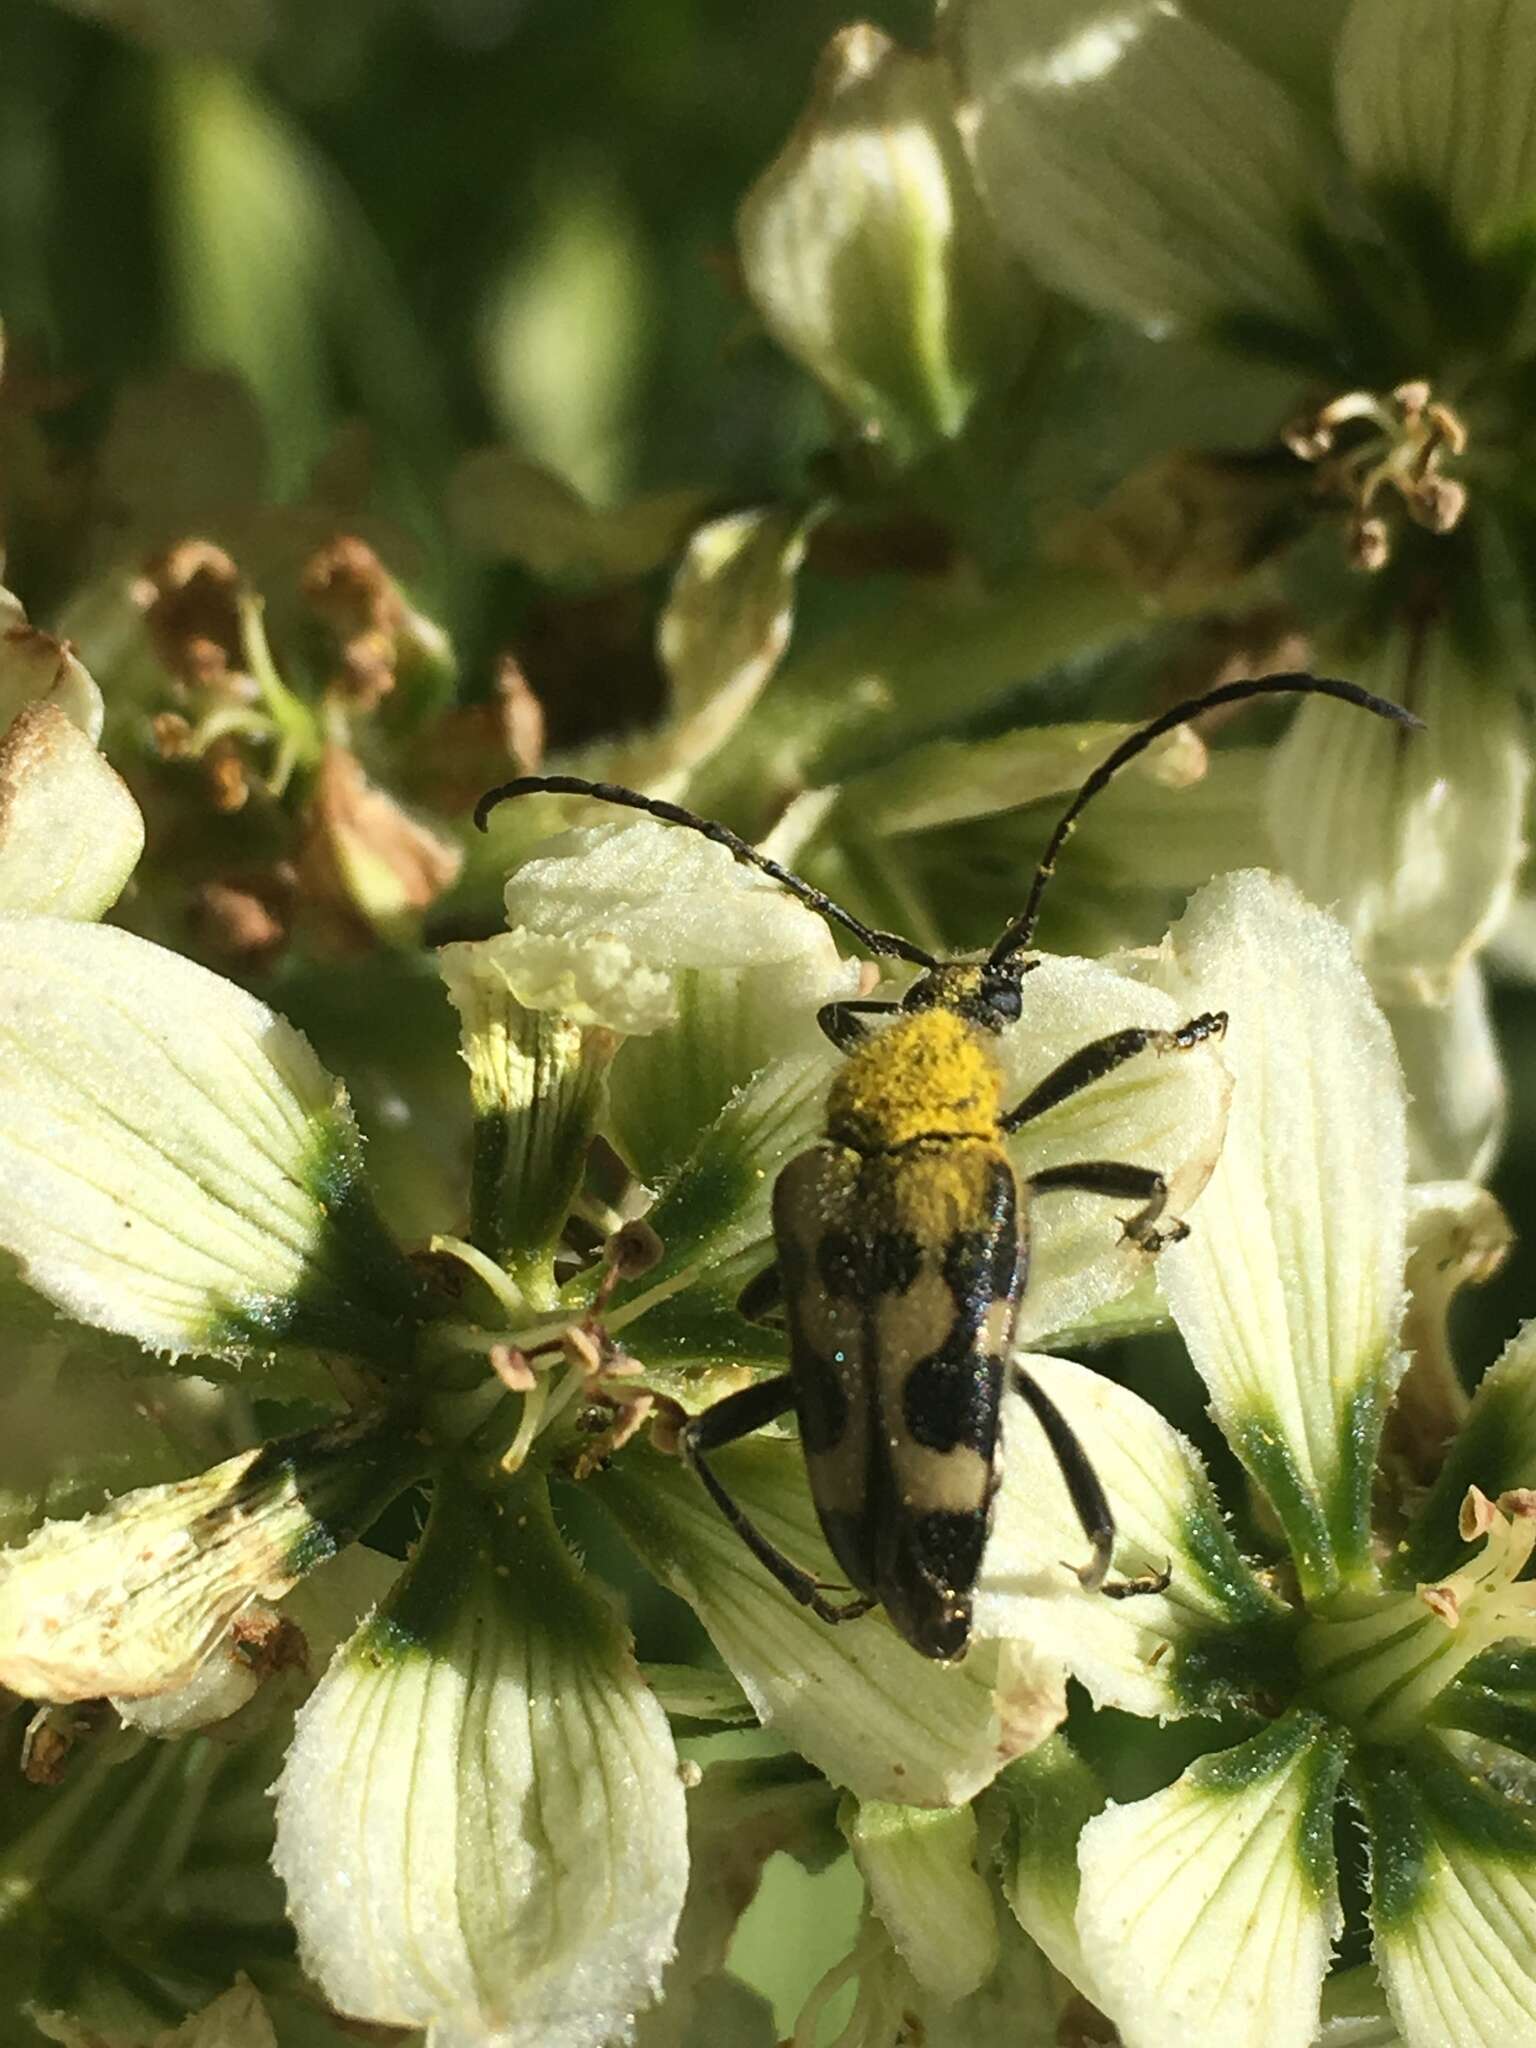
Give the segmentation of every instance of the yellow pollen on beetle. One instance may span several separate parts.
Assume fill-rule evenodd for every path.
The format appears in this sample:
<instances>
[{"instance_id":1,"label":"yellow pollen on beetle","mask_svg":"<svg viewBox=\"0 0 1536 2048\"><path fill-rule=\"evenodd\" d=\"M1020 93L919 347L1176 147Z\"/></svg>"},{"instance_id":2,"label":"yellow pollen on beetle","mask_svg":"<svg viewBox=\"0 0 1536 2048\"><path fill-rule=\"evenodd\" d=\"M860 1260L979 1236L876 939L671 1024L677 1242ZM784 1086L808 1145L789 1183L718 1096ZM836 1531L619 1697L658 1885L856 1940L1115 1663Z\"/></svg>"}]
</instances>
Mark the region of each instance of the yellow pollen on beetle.
<instances>
[{"instance_id":1,"label":"yellow pollen on beetle","mask_svg":"<svg viewBox=\"0 0 1536 2048\"><path fill-rule=\"evenodd\" d=\"M855 1049L835 1080L828 1096L828 1135L863 1153L902 1146L926 1137L995 1137L1000 1116L1002 1079L997 1060L978 1031L948 1010L937 1009L905 1015Z\"/></svg>"}]
</instances>

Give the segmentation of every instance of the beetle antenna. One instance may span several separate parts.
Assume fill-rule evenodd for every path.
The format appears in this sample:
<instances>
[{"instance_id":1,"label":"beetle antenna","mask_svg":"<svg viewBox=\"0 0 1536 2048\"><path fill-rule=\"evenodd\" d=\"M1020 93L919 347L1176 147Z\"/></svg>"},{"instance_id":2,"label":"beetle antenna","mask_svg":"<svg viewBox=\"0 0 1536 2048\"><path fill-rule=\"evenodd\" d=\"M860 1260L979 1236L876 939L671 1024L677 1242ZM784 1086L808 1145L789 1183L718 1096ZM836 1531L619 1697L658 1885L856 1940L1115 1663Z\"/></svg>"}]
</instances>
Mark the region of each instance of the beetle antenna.
<instances>
[{"instance_id":1,"label":"beetle antenna","mask_svg":"<svg viewBox=\"0 0 1536 2048\"><path fill-rule=\"evenodd\" d=\"M1419 731L1424 722L1403 707L1349 682L1302 673L1284 673L1222 685L1178 704L1130 735L1090 774L1055 827L1037 867L1026 906L1020 916L1008 926L990 953L987 965L998 968L1029 947L1035 931L1044 892L1055 871L1057 859L1085 807L1126 766L1165 733L1196 716L1220 706L1262 696L1288 694L1315 694L1331 697Z\"/></svg>"},{"instance_id":2,"label":"beetle antenna","mask_svg":"<svg viewBox=\"0 0 1536 2048\"><path fill-rule=\"evenodd\" d=\"M773 860L726 827L665 800L648 796L626 787L564 775L520 777L485 793L475 805L474 822L484 832L491 812L504 801L532 794L577 795L642 812L667 823L682 826L727 849L736 860L758 869L824 917L843 926L875 956L899 958L931 971L939 964L932 955L904 937L867 926L820 891Z\"/></svg>"}]
</instances>

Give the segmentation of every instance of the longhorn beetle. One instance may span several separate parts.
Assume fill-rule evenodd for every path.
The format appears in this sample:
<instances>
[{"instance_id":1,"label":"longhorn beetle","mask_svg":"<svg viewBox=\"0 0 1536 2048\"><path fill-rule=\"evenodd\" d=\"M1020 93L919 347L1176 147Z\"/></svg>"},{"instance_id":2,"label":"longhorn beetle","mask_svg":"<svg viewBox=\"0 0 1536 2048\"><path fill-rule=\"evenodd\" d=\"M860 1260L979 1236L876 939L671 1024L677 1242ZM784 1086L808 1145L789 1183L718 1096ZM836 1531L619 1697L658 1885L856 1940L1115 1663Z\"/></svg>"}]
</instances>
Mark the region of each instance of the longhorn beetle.
<instances>
[{"instance_id":1,"label":"longhorn beetle","mask_svg":"<svg viewBox=\"0 0 1536 2048\"><path fill-rule=\"evenodd\" d=\"M1121 1227L1149 1254L1188 1233L1181 1220L1162 1221L1168 1189L1160 1171L1111 1159L1077 1162L1018 1177L1004 1140L1141 1053L1185 1051L1224 1032L1225 1013L1203 1013L1175 1030L1128 1026L1080 1047L1009 1109L991 1040L1023 1016L1023 982L1043 894L1082 809L1131 761L1176 724L1219 706L1269 694L1323 694L1414 728L1421 722L1400 707L1347 682L1289 673L1231 683L1179 704L1128 736L1087 778L1051 833L1023 909L982 961L939 960L902 936L873 929L720 824L627 788L560 775L521 777L485 794L474 811L480 829L501 802L532 793L574 794L641 811L710 838L848 931L874 956L907 961L923 971L899 1000L839 1000L820 1009L819 1026L848 1059L828 1091L826 1138L783 1168L772 1196L777 1262L742 1294L742 1311L760 1316L782 1292L789 1323L790 1371L727 1396L683 1425L679 1447L748 1548L797 1600L829 1623L852 1619L880 1603L897 1631L920 1653L943 1660L963 1654L999 1471L1001 1397L1013 1330L1028 1271L1030 1200L1058 1189L1084 1190L1141 1204ZM708 1456L794 1409L820 1524L855 1597L842 1601L763 1536L712 1471ZM1115 1528L1111 1508L1083 1447L1046 1392L1015 1364L1012 1381L1040 1422L1092 1551L1078 1575L1084 1588L1118 1596L1160 1589L1167 1579L1108 1583Z\"/></svg>"}]
</instances>

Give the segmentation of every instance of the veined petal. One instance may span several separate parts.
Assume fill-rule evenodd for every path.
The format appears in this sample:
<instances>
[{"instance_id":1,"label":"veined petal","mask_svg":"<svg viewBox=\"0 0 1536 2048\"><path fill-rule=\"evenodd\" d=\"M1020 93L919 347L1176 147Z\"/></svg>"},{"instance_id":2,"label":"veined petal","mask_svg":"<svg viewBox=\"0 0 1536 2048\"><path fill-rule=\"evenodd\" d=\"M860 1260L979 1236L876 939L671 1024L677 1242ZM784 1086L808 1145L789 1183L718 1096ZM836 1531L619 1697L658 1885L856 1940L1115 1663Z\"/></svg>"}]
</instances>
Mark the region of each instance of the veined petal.
<instances>
[{"instance_id":1,"label":"veined petal","mask_svg":"<svg viewBox=\"0 0 1536 2048\"><path fill-rule=\"evenodd\" d=\"M1472 960L1460 971L1442 1004L1387 1003L1383 1006L1402 1063L1409 1101L1409 1173L1412 1181L1486 1180L1498 1156L1507 1122L1507 1083L1489 1012L1485 977L1480 961Z\"/></svg>"},{"instance_id":2,"label":"veined petal","mask_svg":"<svg viewBox=\"0 0 1536 2048\"><path fill-rule=\"evenodd\" d=\"M438 953L439 967L460 1019L463 1056L468 1067L475 1122L471 1209L474 1242L493 1256L534 1262L554 1249L581 1177L601 1105L606 1071L618 1043L612 1033L548 1011L527 1009L514 997L502 958L510 934L483 941L448 945Z\"/></svg>"},{"instance_id":3,"label":"veined petal","mask_svg":"<svg viewBox=\"0 0 1536 2048\"><path fill-rule=\"evenodd\" d=\"M936 1811L878 1801L859 1802L844 1821L844 1832L869 1891L870 1903L919 1986L945 2004L965 1997L978 1989L997 1964L999 1951L989 1889L977 1868L976 1816L968 1806Z\"/></svg>"},{"instance_id":4,"label":"veined petal","mask_svg":"<svg viewBox=\"0 0 1536 2048\"><path fill-rule=\"evenodd\" d=\"M1054 287L1145 325L1211 329L1234 315L1256 314L1297 326L1319 316L1318 292L1299 251L1301 223L1320 207L1317 148L1298 111L1274 82L1171 0L1130 0L1107 11L1090 0L1054 0L1022 10L1007 0L969 0L957 23L963 89L961 121L1001 234Z\"/></svg>"},{"instance_id":5,"label":"veined petal","mask_svg":"<svg viewBox=\"0 0 1536 2048\"><path fill-rule=\"evenodd\" d=\"M669 774L681 782L738 724L773 673L787 645L793 621L795 581L804 557L810 524L801 512L777 508L732 513L700 527L691 537L658 626L657 650L669 679L676 723L664 738Z\"/></svg>"},{"instance_id":6,"label":"veined petal","mask_svg":"<svg viewBox=\"0 0 1536 2048\"><path fill-rule=\"evenodd\" d=\"M1370 1573L1369 1491L1382 1415L1401 1366L1397 1343L1405 1252L1406 1144L1402 1082L1389 1034L1339 925L1267 874L1248 872L1221 878L1200 893L1170 937L1158 978L1192 1008L1222 1008L1231 1016L1222 1051L1235 1080L1223 1154L1196 1211L1190 1238L1160 1260L1160 1282L1224 1431L1280 1516L1308 1596Z\"/></svg>"},{"instance_id":7,"label":"veined petal","mask_svg":"<svg viewBox=\"0 0 1536 2048\"><path fill-rule=\"evenodd\" d=\"M1118 1532L1113 1567L1117 1575L1170 1572L1166 1591L1117 1601L1083 1590L1070 1566L1086 1558L1086 1542L1058 1467L1022 1397L1011 1393L1005 1399L1003 1475L975 1601L975 1631L980 1637L1021 1638L1066 1663L1099 1705L1161 1718L1208 1710L1255 1686L1285 1636L1284 1608L1257 1581L1234 1544L1202 1465L1193 1448L1142 1398L1069 1361L1021 1352L1016 1360L1067 1419L1113 1504Z\"/></svg>"},{"instance_id":8,"label":"veined petal","mask_svg":"<svg viewBox=\"0 0 1536 2048\"><path fill-rule=\"evenodd\" d=\"M1536 96L1536 19L1528 0L1459 0L1450 8L1431 0L1353 0L1340 43L1335 74L1339 123L1347 149L1358 167L1387 188L1437 198L1472 249L1482 249L1528 227L1536 210L1536 144L1529 113Z\"/></svg>"},{"instance_id":9,"label":"veined petal","mask_svg":"<svg viewBox=\"0 0 1536 2048\"><path fill-rule=\"evenodd\" d=\"M1400 1585L1438 1578L1468 1556L1471 1545L1459 1532L1459 1515L1469 1489L1474 1486L1492 1500L1513 1489L1536 1487L1536 1322L1526 1322L1481 1381L1463 1421L1448 1445L1439 1473L1392 1560L1392 1576Z\"/></svg>"},{"instance_id":10,"label":"veined petal","mask_svg":"<svg viewBox=\"0 0 1536 2048\"><path fill-rule=\"evenodd\" d=\"M30 912L88 919L102 915L115 901L143 850L144 822L127 787L75 722L52 701L25 706L0 740L0 912Z\"/></svg>"},{"instance_id":11,"label":"veined petal","mask_svg":"<svg viewBox=\"0 0 1536 2048\"><path fill-rule=\"evenodd\" d=\"M1081 1884L1078 1843L1087 1822L1105 1808L1105 1794L1092 1768L1075 1753L1065 1736L1057 1736L1013 1761L996 1781L996 1792L1006 1798L1011 1818L1000 1849L1001 1884L1015 1917L1057 1970L1087 1996L1094 1997L1094 1969L1077 1931L1077 1911Z\"/></svg>"},{"instance_id":12,"label":"veined petal","mask_svg":"<svg viewBox=\"0 0 1536 2048\"><path fill-rule=\"evenodd\" d=\"M316 1344L397 1365L406 1355L417 1313L415 1278L377 1219L363 1178L360 1143L346 1100L300 1035L253 997L197 965L117 929L57 919L4 919L0 963L0 1246L18 1258L26 1281L70 1314L153 1346L242 1358L285 1344Z\"/></svg>"},{"instance_id":13,"label":"veined petal","mask_svg":"<svg viewBox=\"0 0 1536 2048\"><path fill-rule=\"evenodd\" d=\"M1460 659L1447 633L1421 630L1385 641L1379 654L1358 668L1361 683L1408 703L1426 722L1419 734L1318 696L1302 703L1273 757L1267 796L1268 820L1280 861L1312 900L1333 910L1354 938L1359 957L1381 999L1445 1003L1462 968L1507 913L1525 850L1524 817L1530 770L1526 715L1512 690L1485 682Z\"/></svg>"},{"instance_id":14,"label":"veined petal","mask_svg":"<svg viewBox=\"0 0 1536 2048\"><path fill-rule=\"evenodd\" d=\"M858 966L840 957L826 923L811 910L710 840L646 820L635 824L577 829L516 870L506 887L510 938L498 956L518 1001L627 1034L609 1078L609 1132L641 1177L657 1180L687 1155L696 1137L740 1086L771 1061L823 1044L814 1019L819 1004L856 992Z\"/></svg>"},{"instance_id":15,"label":"veined petal","mask_svg":"<svg viewBox=\"0 0 1536 2048\"><path fill-rule=\"evenodd\" d=\"M1126 2048L1182 2048L1191 2041L1222 2042L1228 2048L1309 2048L1318 2031L1321 1989L1333 1942L1341 1928L1332 1845L1332 1812L1345 1757L1344 1743L1322 1716L1295 1712L1236 1749L1202 1757L1167 1790L1128 1806L1113 1805L1086 1825L1081 1840L1080 1936L1095 1962L1096 1995L1119 2026Z\"/></svg>"},{"instance_id":16,"label":"veined petal","mask_svg":"<svg viewBox=\"0 0 1536 2048\"><path fill-rule=\"evenodd\" d=\"M1371 1842L1376 1963L1406 2048L1530 2048L1536 2041L1536 1821L1514 1801L1470 1777L1436 1747L1425 1742L1408 1755L1367 1751L1352 1774L1366 1815Z\"/></svg>"},{"instance_id":17,"label":"veined petal","mask_svg":"<svg viewBox=\"0 0 1536 2048\"><path fill-rule=\"evenodd\" d=\"M1378 1511L1400 1498L1421 1504L1426 1490L1434 1484L1468 1412L1468 1400L1451 1346L1448 1323L1452 1302L1463 1286L1483 1284L1501 1267L1514 1239L1511 1224L1496 1199L1484 1189L1468 1182L1441 1182L1409 1189L1408 1305L1403 1328L1404 1347L1411 1359L1387 1415L1381 1451L1382 1478L1391 1485L1378 1488Z\"/></svg>"},{"instance_id":18,"label":"veined petal","mask_svg":"<svg viewBox=\"0 0 1536 2048\"><path fill-rule=\"evenodd\" d=\"M1144 1051L1030 1122L1008 1144L1020 1177L1076 1162L1112 1160L1156 1168L1168 1181L1168 1219L1183 1218L1213 1170L1224 1132L1230 1083L1220 1050L1208 1039L1185 1051ZM1132 1025L1175 1030L1194 1014L1163 992L1092 961L1049 957L1023 981L1023 1020L1005 1030L998 1048L1005 1075L1005 1104L1019 1103L1065 1059L1093 1040ZM1119 1219L1139 1205L1099 1195L1052 1190L1031 1206L1031 1269L1017 1324L1020 1341L1041 1341L1134 1287L1148 1268L1148 1254L1126 1239Z\"/></svg>"},{"instance_id":19,"label":"veined petal","mask_svg":"<svg viewBox=\"0 0 1536 2048\"><path fill-rule=\"evenodd\" d=\"M308 1571L351 1541L423 1468L422 1448L403 1432L349 1429L314 1432L247 1451L192 1479L140 1489L78 1522L47 1522L15 1550L0 1553L0 1682L25 1698L74 1701L113 1694L131 1698L169 1691L189 1680L252 1602L280 1599Z\"/></svg>"},{"instance_id":20,"label":"veined petal","mask_svg":"<svg viewBox=\"0 0 1536 2048\"><path fill-rule=\"evenodd\" d=\"M738 242L747 289L773 336L812 372L869 437L893 443L899 459L961 429L980 392L1018 373L1036 328L1036 294L999 247L981 204L957 129L950 76L941 59L904 50L862 21L839 30L822 54L810 105L783 150L748 193L738 216Z\"/></svg>"},{"instance_id":21,"label":"veined petal","mask_svg":"<svg viewBox=\"0 0 1536 2048\"><path fill-rule=\"evenodd\" d=\"M386 2023L428 2025L435 2048L602 2048L657 1991L682 1905L686 1875L685 1803L666 1719L640 1677L622 1630L563 1549L541 1486L480 1510L440 1486L423 1546L381 1612L341 1651L305 1708L278 1790L276 1866L286 1885L306 1967L340 2009Z\"/></svg>"},{"instance_id":22,"label":"veined petal","mask_svg":"<svg viewBox=\"0 0 1536 2048\"><path fill-rule=\"evenodd\" d=\"M956 1668L933 1663L905 1645L878 1612L833 1628L794 1602L751 1554L689 1472L653 1452L634 1450L589 1482L652 1571L693 1606L763 1721L836 1783L865 1798L928 1806L955 1806L988 1783L1010 1754L994 1688L995 1661L975 1652ZM712 1462L729 1490L767 1538L797 1562L835 1584L838 1575L815 1518L798 1444L758 1439L713 1455Z\"/></svg>"}]
</instances>

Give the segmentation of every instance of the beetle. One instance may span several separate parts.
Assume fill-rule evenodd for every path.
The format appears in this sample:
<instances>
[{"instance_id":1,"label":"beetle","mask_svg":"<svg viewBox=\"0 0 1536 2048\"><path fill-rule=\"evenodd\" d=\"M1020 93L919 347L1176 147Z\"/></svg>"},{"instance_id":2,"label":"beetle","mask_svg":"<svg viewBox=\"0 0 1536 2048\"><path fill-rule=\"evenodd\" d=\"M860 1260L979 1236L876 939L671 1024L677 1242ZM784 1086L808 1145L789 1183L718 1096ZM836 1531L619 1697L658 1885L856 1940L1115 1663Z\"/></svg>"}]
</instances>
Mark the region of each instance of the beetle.
<instances>
[{"instance_id":1,"label":"beetle","mask_svg":"<svg viewBox=\"0 0 1536 2048\"><path fill-rule=\"evenodd\" d=\"M920 975L900 998L837 1000L817 1013L822 1031L848 1058L828 1090L825 1139L783 1167L772 1194L776 1262L743 1292L742 1312L759 1318L781 1298L788 1317L789 1371L730 1394L682 1426L678 1447L748 1548L795 1599L832 1624L880 1607L910 1646L934 1660L963 1655L999 1476L1001 1402L1008 1378L1038 1419L1092 1551L1077 1573L1084 1589L1120 1596L1163 1589L1167 1577L1110 1582L1115 1519L1089 1458L1062 1413L1009 1352L1028 1271L1031 1201L1058 1189L1085 1190L1139 1204L1121 1229L1150 1255L1188 1233L1181 1219L1164 1220L1168 1183L1158 1170L1107 1158L1054 1166L1020 1177L1005 1142L1046 1112L1141 1054L1183 1052L1223 1034L1226 1014L1207 1011L1174 1030L1129 1026L1083 1045L1012 1107L1005 1107L995 1038L1024 1015L1023 979L1039 962L1029 949L1055 863L1085 806L1132 760L1177 724L1221 706L1264 695L1319 693L1415 728L1413 714L1349 682L1294 673L1232 682L1180 703L1130 734L1086 779L1051 832L1022 911L982 960L940 960L900 935L873 929L722 825L629 788L563 775L523 776L485 793L474 814L482 830L496 805L529 794L573 794L640 811L707 836L851 933L872 955L916 965ZM794 1409L818 1521L853 1594L844 1600L768 1541L710 1466L709 1455Z\"/></svg>"}]
</instances>

